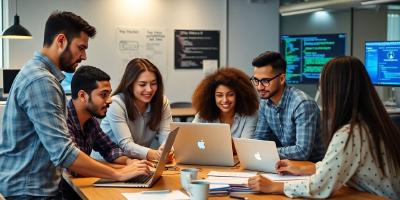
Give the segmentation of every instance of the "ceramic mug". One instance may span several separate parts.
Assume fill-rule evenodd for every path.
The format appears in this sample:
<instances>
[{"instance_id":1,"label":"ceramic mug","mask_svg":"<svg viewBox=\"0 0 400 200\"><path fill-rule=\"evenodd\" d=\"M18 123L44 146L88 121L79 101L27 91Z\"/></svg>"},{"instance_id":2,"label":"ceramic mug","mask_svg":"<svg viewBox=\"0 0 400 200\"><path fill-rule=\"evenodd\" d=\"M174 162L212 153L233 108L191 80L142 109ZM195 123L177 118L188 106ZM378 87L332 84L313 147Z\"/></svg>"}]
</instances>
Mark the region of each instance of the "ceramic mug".
<instances>
[{"instance_id":1,"label":"ceramic mug","mask_svg":"<svg viewBox=\"0 0 400 200\"><path fill-rule=\"evenodd\" d=\"M188 168L186 169L182 169L180 172L180 181L183 188L187 191L188 191L188 189L189 185L192 180L197 180L198 176L198 171L200 171L196 168Z\"/></svg>"}]
</instances>

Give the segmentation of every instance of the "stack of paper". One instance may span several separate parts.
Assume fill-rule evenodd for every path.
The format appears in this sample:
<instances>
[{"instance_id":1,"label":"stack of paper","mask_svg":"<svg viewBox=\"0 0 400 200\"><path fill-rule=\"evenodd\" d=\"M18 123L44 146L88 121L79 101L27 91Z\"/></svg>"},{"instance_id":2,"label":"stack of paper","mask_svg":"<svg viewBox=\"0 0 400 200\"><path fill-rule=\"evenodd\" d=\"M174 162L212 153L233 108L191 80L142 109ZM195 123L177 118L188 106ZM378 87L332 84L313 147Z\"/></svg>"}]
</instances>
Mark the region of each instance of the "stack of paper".
<instances>
[{"instance_id":1,"label":"stack of paper","mask_svg":"<svg viewBox=\"0 0 400 200\"><path fill-rule=\"evenodd\" d=\"M275 182L291 181L296 180L307 180L311 177L309 176L304 176L288 175L282 175L270 173L265 173L261 175Z\"/></svg>"},{"instance_id":2,"label":"stack of paper","mask_svg":"<svg viewBox=\"0 0 400 200\"><path fill-rule=\"evenodd\" d=\"M204 179L210 183L210 194L227 194L231 192L251 192L250 188L247 187L248 179L253 176L257 175L257 172L222 172L212 171L208 173L208 178Z\"/></svg>"},{"instance_id":3,"label":"stack of paper","mask_svg":"<svg viewBox=\"0 0 400 200\"><path fill-rule=\"evenodd\" d=\"M257 175L257 172L223 172L215 171L211 171L206 175L210 176L219 177L236 177L249 178Z\"/></svg>"},{"instance_id":4,"label":"stack of paper","mask_svg":"<svg viewBox=\"0 0 400 200\"><path fill-rule=\"evenodd\" d=\"M210 184L209 193L211 195L228 195L229 193L230 185L226 184Z\"/></svg>"}]
</instances>

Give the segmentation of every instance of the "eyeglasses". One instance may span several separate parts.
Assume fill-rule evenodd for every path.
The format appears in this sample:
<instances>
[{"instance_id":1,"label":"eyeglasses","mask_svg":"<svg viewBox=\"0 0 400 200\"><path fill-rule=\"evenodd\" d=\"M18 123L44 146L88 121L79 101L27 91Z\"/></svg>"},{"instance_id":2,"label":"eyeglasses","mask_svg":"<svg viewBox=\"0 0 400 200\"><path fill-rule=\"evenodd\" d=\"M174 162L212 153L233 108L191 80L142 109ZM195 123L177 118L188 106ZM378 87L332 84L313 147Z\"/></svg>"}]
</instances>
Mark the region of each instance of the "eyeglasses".
<instances>
[{"instance_id":1,"label":"eyeglasses","mask_svg":"<svg viewBox=\"0 0 400 200\"><path fill-rule=\"evenodd\" d=\"M262 86L265 87L269 86L271 81L280 76L283 73L280 73L271 78L266 78L258 79L255 77L254 76L250 78L250 80L253 84L253 85L257 86L261 83Z\"/></svg>"}]
</instances>

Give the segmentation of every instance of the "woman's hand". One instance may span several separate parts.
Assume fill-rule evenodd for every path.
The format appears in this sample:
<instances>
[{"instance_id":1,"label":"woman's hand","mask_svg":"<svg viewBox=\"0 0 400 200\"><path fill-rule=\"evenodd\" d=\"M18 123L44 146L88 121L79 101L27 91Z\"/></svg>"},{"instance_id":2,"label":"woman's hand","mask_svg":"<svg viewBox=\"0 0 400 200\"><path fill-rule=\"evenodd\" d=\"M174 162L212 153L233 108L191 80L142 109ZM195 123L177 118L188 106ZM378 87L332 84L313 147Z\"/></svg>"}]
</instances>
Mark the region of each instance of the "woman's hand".
<instances>
[{"instance_id":1,"label":"woman's hand","mask_svg":"<svg viewBox=\"0 0 400 200\"><path fill-rule=\"evenodd\" d=\"M277 193L282 194L283 192L283 187L284 187L283 183L278 182L274 182L266 178L261 175L259 175L249 178L248 183L249 188L254 191L258 192L269 193Z\"/></svg>"},{"instance_id":2,"label":"woman's hand","mask_svg":"<svg viewBox=\"0 0 400 200\"><path fill-rule=\"evenodd\" d=\"M157 161L159 160L162 152L163 151L159 150L150 149L147 154L146 159L150 161L156 160Z\"/></svg>"},{"instance_id":3,"label":"woman's hand","mask_svg":"<svg viewBox=\"0 0 400 200\"><path fill-rule=\"evenodd\" d=\"M287 174L298 175L310 175L314 174L316 170L315 167L315 163L314 163L307 161L297 161L285 160L281 160L276 163L276 171L281 175Z\"/></svg>"},{"instance_id":4,"label":"woman's hand","mask_svg":"<svg viewBox=\"0 0 400 200\"><path fill-rule=\"evenodd\" d=\"M172 147L170 152L168 154L166 159L166 163L170 163L173 162L174 158L174 148ZM159 147L159 151L161 151L161 153L164 149L164 144Z\"/></svg>"}]
</instances>

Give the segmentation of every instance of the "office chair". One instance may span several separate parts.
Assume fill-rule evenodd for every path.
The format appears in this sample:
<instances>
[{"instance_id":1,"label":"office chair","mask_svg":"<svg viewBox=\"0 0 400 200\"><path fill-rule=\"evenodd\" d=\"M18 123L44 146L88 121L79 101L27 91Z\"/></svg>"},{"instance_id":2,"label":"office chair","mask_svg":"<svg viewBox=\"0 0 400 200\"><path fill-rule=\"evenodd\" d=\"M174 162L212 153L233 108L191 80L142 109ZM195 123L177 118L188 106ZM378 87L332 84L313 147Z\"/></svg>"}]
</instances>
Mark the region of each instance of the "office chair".
<instances>
[{"instance_id":1,"label":"office chair","mask_svg":"<svg viewBox=\"0 0 400 200\"><path fill-rule=\"evenodd\" d=\"M188 108L192 107L192 103L190 102L172 102L170 105L171 108Z\"/></svg>"},{"instance_id":2,"label":"office chair","mask_svg":"<svg viewBox=\"0 0 400 200\"><path fill-rule=\"evenodd\" d=\"M192 107L192 103L190 102L174 102L170 103L171 110L172 109L177 108L190 108ZM174 122L191 122L193 119L193 117L181 116L174 116L172 117Z\"/></svg>"}]
</instances>

